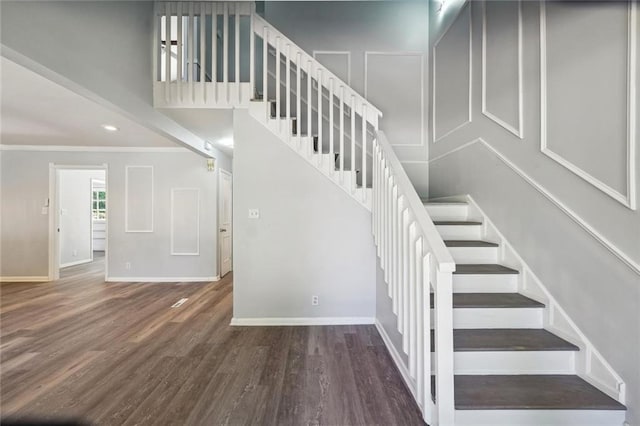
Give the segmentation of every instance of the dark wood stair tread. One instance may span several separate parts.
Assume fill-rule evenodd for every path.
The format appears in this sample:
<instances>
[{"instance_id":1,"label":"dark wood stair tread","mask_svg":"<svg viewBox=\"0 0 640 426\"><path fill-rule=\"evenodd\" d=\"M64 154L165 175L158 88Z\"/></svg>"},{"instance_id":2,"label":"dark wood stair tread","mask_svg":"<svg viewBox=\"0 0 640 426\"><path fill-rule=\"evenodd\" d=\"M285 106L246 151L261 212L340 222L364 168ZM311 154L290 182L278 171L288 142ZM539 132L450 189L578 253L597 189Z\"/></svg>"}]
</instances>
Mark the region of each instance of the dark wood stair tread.
<instances>
[{"instance_id":1,"label":"dark wood stair tread","mask_svg":"<svg viewBox=\"0 0 640 426\"><path fill-rule=\"evenodd\" d=\"M454 343L454 351L459 352L482 351L579 351L577 346L543 329L456 329L453 331Z\"/></svg>"},{"instance_id":2,"label":"dark wood stair tread","mask_svg":"<svg viewBox=\"0 0 640 426\"><path fill-rule=\"evenodd\" d=\"M499 244L491 242L484 241L478 240L444 240L446 247L498 247Z\"/></svg>"},{"instance_id":3,"label":"dark wood stair tread","mask_svg":"<svg viewBox=\"0 0 640 426\"><path fill-rule=\"evenodd\" d=\"M453 307L456 308L541 308L545 306L544 304L517 293L453 293ZM433 309L433 294L431 300L431 306Z\"/></svg>"},{"instance_id":4,"label":"dark wood stair tread","mask_svg":"<svg viewBox=\"0 0 640 426\"><path fill-rule=\"evenodd\" d=\"M434 221L435 226L436 225L443 225L441 226L450 225L471 226L478 225L482 225L482 222L474 221L454 221L442 220L440 221Z\"/></svg>"},{"instance_id":5,"label":"dark wood stair tread","mask_svg":"<svg viewBox=\"0 0 640 426\"><path fill-rule=\"evenodd\" d=\"M502 265L496 264L457 264L454 274L519 274L519 271Z\"/></svg>"},{"instance_id":6,"label":"dark wood stair tread","mask_svg":"<svg viewBox=\"0 0 640 426\"><path fill-rule=\"evenodd\" d=\"M602 392L579 377L574 375L455 375L454 379L455 393L455 408L461 410L484 410L531 409L572 410L626 410L625 406Z\"/></svg>"}]
</instances>

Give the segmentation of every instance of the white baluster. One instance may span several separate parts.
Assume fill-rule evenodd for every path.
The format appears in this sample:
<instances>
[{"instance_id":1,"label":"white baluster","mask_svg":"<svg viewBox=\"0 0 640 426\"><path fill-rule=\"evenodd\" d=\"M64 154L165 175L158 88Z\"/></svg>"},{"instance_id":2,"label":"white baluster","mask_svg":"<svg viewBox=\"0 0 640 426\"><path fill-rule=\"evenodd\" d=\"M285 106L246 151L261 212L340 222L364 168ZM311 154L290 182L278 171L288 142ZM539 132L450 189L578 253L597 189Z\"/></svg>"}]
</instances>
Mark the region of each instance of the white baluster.
<instances>
[{"instance_id":1,"label":"white baluster","mask_svg":"<svg viewBox=\"0 0 640 426\"><path fill-rule=\"evenodd\" d=\"M438 418L439 424L446 425L454 425L454 399L453 366L453 331L452 308L452 274L439 271L436 271L435 303L436 308L435 315L435 342L436 386Z\"/></svg>"},{"instance_id":2,"label":"white baluster","mask_svg":"<svg viewBox=\"0 0 640 426\"><path fill-rule=\"evenodd\" d=\"M195 91L194 82L196 69L194 65L195 63L195 42L194 37L195 25L195 21L194 14L195 16L194 6L194 2L189 2L188 35L188 56L189 60L188 77L190 102L192 105L195 101Z\"/></svg>"},{"instance_id":3,"label":"white baluster","mask_svg":"<svg viewBox=\"0 0 640 426\"><path fill-rule=\"evenodd\" d=\"M171 85L170 87L171 81L171 19L172 15L171 10L171 3L167 2L165 5L165 47L164 51L165 63L165 99L168 104L171 99Z\"/></svg>"},{"instance_id":4,"label":"white baluster","mask_svg":"<svg viewBox=\"0 0 640 426\"><path fill-rule=\"evenodd\" d=\"M355 165L355 132L355 95L351 95L351 131L350 135L351 151L351 173L353 174L352 187L352 193L354 193L356 188L356 181L357 175Z\"/></svg>"},{"instance_id":5,"label":"white baluster","mask_svg":"<svg viewBox=\"0 0 640 426\"><path fill-rule=\"evenodd\" d=\"M419 261L416 250L417 236L417 225L412 228L412 231L410 237L410 275L408 301L408 313L409 335L408 344L409 342L409 351L408 355L410 376L415 379L417 370L416 359L417 321L416 302L417 270L416 265Z\"/></svg>"},{"instance_id":6,"label":"white baluster","mask_svg":"<svg viewBox=\"0 0 640 426\"><path fill-rule=\"evenodd\" d=\"M255 62L255 41L254 22L255 6L255 2L252 2L250 8L250 22L249 26L250 28L249 32L250 38L250 74L249 78L250 86L250 98L253 99L255 98L256 90Z\"/></svg>"},{"instance_id":7,"label":"white baluster","mask_svg":"<svg viewBox=\"0 0 640 426\"><path fill-rule=\"evenodd\" d=\"M262 83L263 87L263 103L264 103L267 116L267 122L270 117L270 105L268 101L268 57L269 35L269 31L268 27L264 27L263 34L263 79Z\"/></svg>"},{"instance_id":8,"label":"white baluster","mask_svg":"<svg viewBox=\"0 0 640 426\"><path fill-rule=\"evenodd\" d=\"M276 66L276 78L275 76L276 83L275 87L276 93L276 112L275 114L278 125L278 129L281 129L281 119L280 121L281 113L281 75L280 77L281 70L281 66L280 59L281 55L280 42L281 41L280 36L276 36L275 40L276 50L275 64Z\"/></svg>"},{"instance_id":9,"label":"white baluster","mask_svg":"<svg viewBox=\"0 0 640 426\"><path fill-rule=\"evenodd\" d=\"M345 155L344 146L344 135L345 131L344 124L344 110L345 90L344 85L341 84L339 102L340 100L340 149L339 159L340 179L340 183L343 184L344 182L344 159Z\"/></svg>"},{"instance_id":10,"label":"white baluster","mask_svg":"<svg viewBox=\"0 0 640 426\"><path fill-rule=\"evenodd\" d=\"M238 103L240 104L242 100L242 96L240 76L240 2L234 2L235 34L235 52L234 56L235 62L235 86L237 90L238 94Z\"/></svg>"},{"instance_id":11,"label":"white baluster","mask_svg":"<svg viewBox=\"0 0 640 426\"><path fill-rule=\"evenodd\" d=\"M311 60L308 60L307 65L307 116L306 114L307 122L307 132L308 146L307 148L308 158L311 158L312 154L313 145L312 104L312 64Z\"/></svg>"},{"instance_id":12,"label":"white baluster","mask_svg":"<svg viewBox=\"0 0 640 426\"><path fill-rule=\"evenodd\" d=\"M212 69L212 79L214 94L214 103L218 103L219 96L218 91L218 85L217 81L218 77L217 70L217 26L218 6L218 2L211 3L212 19L211 47Z\"/></svg>"},{"instance_id":13,"label":"white baluster","mask_svg":"<svg viewBox=\"0 0 640 426\"><path fill-rule=\"evenodd\" d=\"M286 61L286 65L285 69L286 73L286 85L285 89L286 103L286 113L285 113L289 127L287 131L287 139L290 139L291 135L290 121L291 115L291 84L290 77L291 71L290 64L291 52L291 48L290 44L287 44L285 57Z\"/></svg>"},{"instance_id":14,"label":"white baluster","mask_svg":"<svg viewBox=\"0 0 640 426\"><path fill-rule=\"evenodd\" d=\"M297 147L298 151L301 147L301 134L302 130L301 109L301 76L302 72L301 67L301 54L299 50L296 54L296 59L295 63L296 67L296 127Z\"/></svg>"},{"instance_id":15,"label":"white baluster","mask_svg":"<svg viewBox=\"0 0 640 426\"><path fill-rule=\"evenodd\" d=\"M323 102L322 87L322 69L318 67L317 74L317 99L318 103L317 108L318 132L318 165L322 165L322 160L323 132L323 125L322 106Z\"/></svg>"},{"instance_id":16,"label":"white baluster","mask_svg":"<svg viewBox=\"0 0 640 426\"><path fill-rule=\"evenodd\" d=\"M366 189L367 183L367 136L366 105L364 102L362 105L362 162L362 173L361 171L362 179L362 185L363 191L362 193L363 201L366 201L367 197L367 193Z\"/></svg>"},{"instance_id":17,"label":"white baluster","mask_svg":"<svg viewBox=\"0 0 640 426\"><path fill-rule=\"evenodd\" d=\"M223 6L223 38L222 42L223 48L223 84L225 99L225 103L228 104L230 103L229 84L229 18L229 3L224 1Z\"/></svg>"},{"instance_id":18,"label":"white baluster","mask_svg":"<svg viewBox=\"0 0 640 426\"><path fill-rule=\"evenodd\" d=\"M203 101L206 105L207 100L206 95L206 61L205 57L206 39L205 29L206 25L206 3L200 3L200 55L198 63L199 63L200 75L200 84L202 91Z\"/></svg>"},{"instance_id":19,"label":"white baluster","mask_svg":"<svg viewBox=\"0 0 640 426\"><path fill-rule=\"evenodd\" d=\"M335 167L335 158L334 151L335 153L334 144L334 105L333 101L334 93L334 81L333 77L328 78L329 88L329 123L328 127L329 135L329 149L331 165L331 172L333 176Z\"/></svg>"}]
</instances>

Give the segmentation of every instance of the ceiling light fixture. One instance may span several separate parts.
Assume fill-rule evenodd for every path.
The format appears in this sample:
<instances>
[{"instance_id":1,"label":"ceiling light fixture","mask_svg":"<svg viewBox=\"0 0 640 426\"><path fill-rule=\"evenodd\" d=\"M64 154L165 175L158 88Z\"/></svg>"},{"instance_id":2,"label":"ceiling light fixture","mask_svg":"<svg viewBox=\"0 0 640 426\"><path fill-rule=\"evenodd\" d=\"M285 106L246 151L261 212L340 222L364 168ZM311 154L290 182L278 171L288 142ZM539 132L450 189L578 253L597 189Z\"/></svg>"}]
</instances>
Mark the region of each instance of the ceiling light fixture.
<instances>
[{"instance_id":1,"label":"ceiling light fixture","mask_svg":"<svg viewBox=\"0 0 640 426\"><path fill-rule=\"evenodd\" d=\"M208 151L211 151L213 148L212 142L206 141L204 143L204 149Z\"/></svg>"},{"instance_id":2,"label":"ceiling light fixture","mask_svg":"<svg viewBox=\"0 0 640 426\"><path fill-rule=\"evenodd\" d=\"M119 130L116 126L108 124L103 124L102 127L105 130L110 132L114 132Z\"/></svg>"}]
</instances>

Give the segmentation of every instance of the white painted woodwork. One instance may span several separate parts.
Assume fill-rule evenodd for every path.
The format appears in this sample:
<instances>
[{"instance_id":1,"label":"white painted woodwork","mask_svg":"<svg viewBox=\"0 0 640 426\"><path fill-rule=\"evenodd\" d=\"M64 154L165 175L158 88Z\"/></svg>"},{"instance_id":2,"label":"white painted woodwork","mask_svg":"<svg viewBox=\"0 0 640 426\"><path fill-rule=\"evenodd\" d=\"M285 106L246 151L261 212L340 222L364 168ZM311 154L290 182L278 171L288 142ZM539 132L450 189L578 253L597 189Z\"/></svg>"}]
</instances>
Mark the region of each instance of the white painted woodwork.
<instances>
[{"instance_id":1,"label":"white painted woodwork","mask_svg":"<svg viewBox=\"0 0 640 426\"><path fill-rule=\"evenodd\" d=\"M449 250L456 263L461 264L473 264L496 263L498 259L499 249L498 247L449 247Z\"/></svg>"},{"instance_id":2,"label":"white painted woodwork","mask_svg":"<svg viewBox=\"0 0 640 426\"><path fill-rule=\"evenodd\" d=\"M435 220L441 219L452 220L466 220L468 215L468 205L465 203L425 203L425 206L430 216Z\"/></svg>"},{"instance_id":3,"label":"white painted woodwork","mask_svg":"<svg viewBox=\"0 0 640 426\"><path fill-rule=\"evenodd\" d=\"M518 289L518 275L512 274L493 274L485 275L463 274L454 274L453 279L453 287L455 293L515 293Z\"/></svg>"},{"instance_id":4,"label":"white painted woodwork","mask_svg":"<svg viewBox=\"0 0 640 426\"><path fill-rule=\"evenodd\" d=\"M455 410L455 426L539 426L543 425L554 426L616 426L623 425L625 420L625 411L598 410Z\"/></svg>"},{"instance_id":5,"label":"white painted woodwork","mask_svg":"<svg viewBox=\"0 0 640 426\"><path fill-rule=\"evenodd\" d=\"M575 374L575 351L471 351L467 352L454 352L455 374L462 375L515 375L538 374Z\"/></svg>"},{"instance_id":6,"label":"white painted woodwork","mask_svg":"<svg viewBox=\"0 0 640 426\"><path fill-rule=\"evenodd\" d=\"M438 231L444 240L480 240L482 235L482 225L435 225Z\"/></svg>"},{"instance_id":7,"label":"white painted woodwork","mask_svg":"<svg viewBox=\"0 0 640 426\"><path fill-rule=\"evenodd\" d=\"M232 174L220 168L219 179L220 177L219 210L219 230L220 273L220 277L222 277L232 270L232 235L233 231L232 214Z\"/></svg>"},{"instance_id":8,"label":"white painted woodwork","mask_svg":"<svg viewBox=\"0 0 640 426\"><path fill-rule=\"evenodd\" d=\"M476 329L499 328L543 328L544 324L543 317L543 308L526 307L528 308L454 308L454 329Z\"/></svg>"}]
</instances>

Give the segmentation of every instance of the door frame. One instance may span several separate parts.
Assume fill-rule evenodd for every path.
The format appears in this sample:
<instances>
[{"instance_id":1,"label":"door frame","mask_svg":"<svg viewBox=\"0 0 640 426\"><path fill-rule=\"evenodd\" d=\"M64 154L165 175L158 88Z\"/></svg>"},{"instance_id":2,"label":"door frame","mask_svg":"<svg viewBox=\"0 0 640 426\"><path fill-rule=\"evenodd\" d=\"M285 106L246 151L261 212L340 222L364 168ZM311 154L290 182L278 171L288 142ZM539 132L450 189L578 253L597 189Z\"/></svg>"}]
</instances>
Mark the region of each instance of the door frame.
<instances>
[{"instance_id":1,"label":"door frame","mask_svg":"<svg viewBox=\"0 0 640 426\"><path fill-rule=\"evenodd\" d=\"M95 165L76 165L58 164L51 162L49 164L49 196L47 205L49 218L48 235L48 281L58 280L60 276L60 234L58 230L60 222L59 207L60 207L59 194L60 185L58 172L61 170L104 170L105 174L105 191L108 191L109 180L108 165L106 163ZM108 239L109 214L107 211L107 216L105 222L105 280L108 275ZM93 259L93 253L91 255Z\"/></svg>"},{"instance_id":2,"label":"door frame","mask_svg":"<svg viewBox=\"0 0 640 426\"><path fill-rule=\"evenodd\" d=\"M231 180L231 202L233 199L233 174L230 172L222 168L218 168L219 172L218 179L218 216L216 232L217 233L218 269L218 276L222 279L222 239L220 236L221 232L220 232L222 213L223 208L222 179L222 174L229 176ZM229 272L233 272L233 238L232 236L231 252L231 266ZM231 217L232 219L232 234L233 236L233 202L231 203L232 209Z\"/></svg>"}]
</instances>

